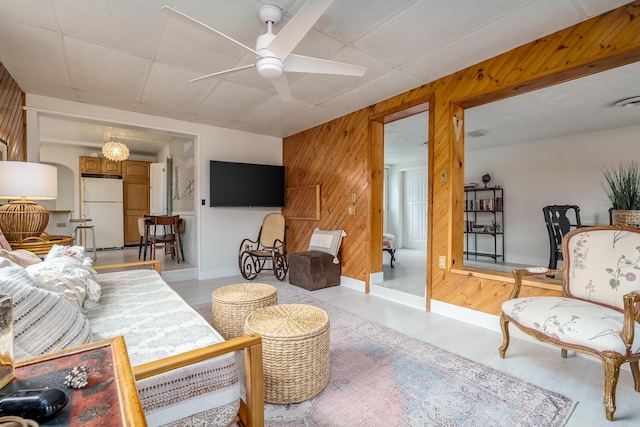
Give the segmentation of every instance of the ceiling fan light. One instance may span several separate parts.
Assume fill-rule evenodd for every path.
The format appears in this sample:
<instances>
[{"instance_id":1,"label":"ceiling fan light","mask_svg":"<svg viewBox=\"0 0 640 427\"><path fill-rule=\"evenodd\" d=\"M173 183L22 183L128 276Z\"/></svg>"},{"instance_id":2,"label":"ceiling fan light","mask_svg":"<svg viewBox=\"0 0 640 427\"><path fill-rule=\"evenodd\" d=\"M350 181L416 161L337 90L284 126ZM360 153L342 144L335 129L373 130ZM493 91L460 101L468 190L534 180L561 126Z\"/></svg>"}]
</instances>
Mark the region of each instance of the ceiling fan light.
<instances>
[{"instance_id":1,"label":"ceiling fan light","mask_svg":"<svg viewBox=\"0 0 640 427\"><path fill-rule=\"evenodd\" d=\"M270 79L276 79L282 76L284 69L284 64L280 59L272 57L267 57L259 59L256 63L257 69L260 75L265 78Z\"/></svg>"},{"instance_id":2,"label":"ceiling fan light","mask_svg":"<svg viewBox=\"0 0 640 427\"><path fill-rule=\"evenodd\" d=\"M122 161L128 159L130 153L128 148L125 144L115 141L115 138L111 137L113 138L109 141L105 142L102 148L102 153L104 156L106 158L113 161Z\"/></svg>"}]
</instances>

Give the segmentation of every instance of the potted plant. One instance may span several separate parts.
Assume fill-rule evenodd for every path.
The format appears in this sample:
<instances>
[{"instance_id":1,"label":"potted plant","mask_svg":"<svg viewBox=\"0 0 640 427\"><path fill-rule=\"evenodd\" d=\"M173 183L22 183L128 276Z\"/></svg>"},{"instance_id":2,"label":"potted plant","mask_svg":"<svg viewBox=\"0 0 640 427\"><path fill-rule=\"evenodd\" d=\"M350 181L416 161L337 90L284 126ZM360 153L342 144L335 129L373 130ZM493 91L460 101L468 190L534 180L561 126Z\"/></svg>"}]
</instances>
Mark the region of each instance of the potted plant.
<instances>
[{"instance_id":1,"label":"potted plant","mask_svg":"<svg viewBox=\"0 0 640 427\"><path fill-rule=\"evenodd\" d=\"M621 163L616 169L604 169L603 172L606 182L603 186L606 195L612 206L612 218L614 224L640 225L640 169L638 165L634 160L625 164Z\"/></svg>"}]
</instances>

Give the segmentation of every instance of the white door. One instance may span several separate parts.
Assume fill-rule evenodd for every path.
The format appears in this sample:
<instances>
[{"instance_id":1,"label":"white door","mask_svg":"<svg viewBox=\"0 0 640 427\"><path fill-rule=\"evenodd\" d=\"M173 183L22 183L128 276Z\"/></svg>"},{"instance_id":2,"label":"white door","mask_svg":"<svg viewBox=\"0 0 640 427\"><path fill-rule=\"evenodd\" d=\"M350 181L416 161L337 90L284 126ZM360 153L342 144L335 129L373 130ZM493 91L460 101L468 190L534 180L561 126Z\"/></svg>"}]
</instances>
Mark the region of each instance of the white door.
<instances>
[{"instance_id":1,"label":"white door","mask_svg":"<svg viewBox=\"0 0 640 427\"><path fill-rule=\"evenodd\" d=\"M427 208L428 186L428 175L426 170L407 170L402 172L402 227L403 231L402 238L402 247L417 250L426 250L427 228Z\"/></svg>"},{"instance_id":2,"label":"white door","mask_svg":"<svg viewBox=\"0 0 640 427\"><path fill-rule=\"evenodd\" d=\"M152 163L150 171L150 215L164 215L168 214L167 210L166 195L166 165L163 163Z\"/></svg>"}]
</instances>

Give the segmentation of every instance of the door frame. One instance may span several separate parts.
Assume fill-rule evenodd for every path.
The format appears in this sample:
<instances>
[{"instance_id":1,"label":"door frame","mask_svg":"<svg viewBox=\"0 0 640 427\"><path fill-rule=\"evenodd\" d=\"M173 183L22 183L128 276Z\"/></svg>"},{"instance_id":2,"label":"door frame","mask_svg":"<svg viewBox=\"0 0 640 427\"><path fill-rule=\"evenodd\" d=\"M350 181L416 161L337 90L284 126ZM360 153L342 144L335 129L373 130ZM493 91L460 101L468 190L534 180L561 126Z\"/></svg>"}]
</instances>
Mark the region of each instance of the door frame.
<instances>
[{"instance_id":1,"label":"door frame","mask_svg":"<svg viewBox=\"0 0 640 427\"><path fill-rule=\"evenodd\" d=\"M372 274L382 272L383 205L384 169L384 124L392 122L419 113L428 111L429 119L428 129L429 141L433 141L434 127L434 101L432 94L369 116L370 142L370 153L369 164L370 168L369 183L370 200L369 215L370 244L369 253L369 274L366 280L365 292L370 293L370 278ZM433 174L429 174L427 204L428 219L427 228L427 265L431 265L432 242L433 178ZM430 301L432 277L432 270L427 268L425 298L426 310L430 311ZM428 169L433 171L433 143L428 143Z\"/></svg>"}]
</instances>

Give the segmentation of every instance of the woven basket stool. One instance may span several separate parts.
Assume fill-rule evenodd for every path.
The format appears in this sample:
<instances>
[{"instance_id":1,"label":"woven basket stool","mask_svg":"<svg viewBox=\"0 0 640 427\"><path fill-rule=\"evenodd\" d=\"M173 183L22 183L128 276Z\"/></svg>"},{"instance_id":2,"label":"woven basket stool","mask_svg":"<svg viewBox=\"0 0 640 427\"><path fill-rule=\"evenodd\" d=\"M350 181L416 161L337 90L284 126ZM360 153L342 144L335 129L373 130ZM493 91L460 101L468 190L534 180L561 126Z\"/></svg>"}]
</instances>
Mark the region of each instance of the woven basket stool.
<instances>
[{"instance_id":1,"label":"woven basket stool","mask_svg":"<svg viewBox=\"0 0 640 427\"><path fill-rule=\"evenodd\" d=\"M311 398L324 389L329 380L330 368L329 346L330 340L328 316L324 310L313 306L301 304L283 304L258 309L247 317L244 329L247 334L256 333L262 336L264 387L264 400L269 403L284 404L300 402Z\"/></svg>"},{"instance_id":2,"label":"woven basket stool","mask_svg":"<svg viewBox=\"0 0 640 427\"><path fill-rule=\"evenodd\" d=\"M212 292L212 309L213 327L226 339L235 338L244 335L244 325L246 317L256 309L277 304L277 291L275 287L269 284L257 283L242 283L238 284L228 285L217 289Z\"/></svg>"}]
</instances>

